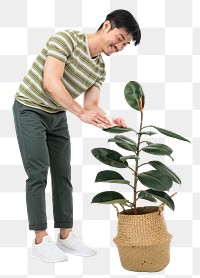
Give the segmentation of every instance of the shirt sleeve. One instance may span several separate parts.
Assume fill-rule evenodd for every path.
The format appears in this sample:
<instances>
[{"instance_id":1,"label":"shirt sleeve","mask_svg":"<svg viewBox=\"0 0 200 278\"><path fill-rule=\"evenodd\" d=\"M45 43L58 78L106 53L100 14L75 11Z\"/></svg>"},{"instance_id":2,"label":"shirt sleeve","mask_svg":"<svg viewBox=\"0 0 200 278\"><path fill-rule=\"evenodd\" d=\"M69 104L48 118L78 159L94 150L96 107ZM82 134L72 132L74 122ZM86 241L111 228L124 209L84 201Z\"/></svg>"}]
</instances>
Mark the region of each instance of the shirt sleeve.
<instances>
[{"instance_id":1,"label":"shirt sleeve","mask_svg":"<svg viewBox=\"0 0 200 278\"><path fill-rule=\"evenodd\" d=\"M106 77L106 73L105 73L97 79L93 86L94 86L100 89L102 86L103 82L104 82Z\"/></svg>"},{"instance_id":2,"label":"shirt sleeve","mask_svg":"<svg viewBox=\"0 0 200 278\"><path fill-rule=\"evenodd\" d=\"M47 52L47 56L51 56L65 63L67 63L66 62L73 50L73 41L70 33L66 31L62 31L55 34L51 37L47 43L47 47L48 51Z\"/></svg>"}]
</instances>

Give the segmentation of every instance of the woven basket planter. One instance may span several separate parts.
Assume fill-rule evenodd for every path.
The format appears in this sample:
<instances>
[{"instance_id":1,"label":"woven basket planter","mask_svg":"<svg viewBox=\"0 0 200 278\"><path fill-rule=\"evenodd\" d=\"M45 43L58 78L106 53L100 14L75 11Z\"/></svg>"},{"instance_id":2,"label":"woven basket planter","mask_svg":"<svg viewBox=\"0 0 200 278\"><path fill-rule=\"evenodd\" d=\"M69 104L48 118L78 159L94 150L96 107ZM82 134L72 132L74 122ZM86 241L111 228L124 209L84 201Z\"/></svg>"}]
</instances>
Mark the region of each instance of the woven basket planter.
<instances>
[{"instance_id":1,"label":"woven basket planter","mask_svg":"<svg viewBox=\"0 0 200 278\"><path fill-rule=\"evenodd\" d=\"M135 215L133 215L133 210L127 210L126 213L122 212L118 214L118 233L114 240L115 244L117 245L121 263L123 268L127 270L139 272L157 272L163 270L168 264L170 260L170 244L172 236L167 230L166 224L165 220L163 216L163 207L153 206L143 207L137 208L137 211Z\"/></svg>"}]
</instances>

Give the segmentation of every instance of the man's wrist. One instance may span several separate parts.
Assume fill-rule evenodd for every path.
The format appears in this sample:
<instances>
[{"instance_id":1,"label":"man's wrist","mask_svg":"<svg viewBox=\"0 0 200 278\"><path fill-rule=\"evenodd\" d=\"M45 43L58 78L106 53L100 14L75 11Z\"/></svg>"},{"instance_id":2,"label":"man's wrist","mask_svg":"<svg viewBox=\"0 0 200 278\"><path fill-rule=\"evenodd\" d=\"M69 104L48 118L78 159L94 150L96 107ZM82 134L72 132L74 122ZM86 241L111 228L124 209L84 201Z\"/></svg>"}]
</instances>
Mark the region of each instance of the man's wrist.
<instances>
[{"instance_id":1,"label":"man's wrist","mask_svg":"<svg viewBox=\"0 0 200 278\"><path fill-rule=\"evenodd\" d=\"M68 102L66 106L65 105L66 110L72 113L78 117L80 117L84 112L84 110L80 104L79 104L71 97Z\"/></svg>"},{"instance_id":2,"label":"man's wrist","mask_svg":"<svg viewBox=\"0 0 200 278\"><path fill-rule=\"evenodd\" d=\"M78 112L77 116L80 118L84 115L82 114L85 114L86 110L87 109L85 109L81 107L81 108Z\"/></svg>"}]
</instances>

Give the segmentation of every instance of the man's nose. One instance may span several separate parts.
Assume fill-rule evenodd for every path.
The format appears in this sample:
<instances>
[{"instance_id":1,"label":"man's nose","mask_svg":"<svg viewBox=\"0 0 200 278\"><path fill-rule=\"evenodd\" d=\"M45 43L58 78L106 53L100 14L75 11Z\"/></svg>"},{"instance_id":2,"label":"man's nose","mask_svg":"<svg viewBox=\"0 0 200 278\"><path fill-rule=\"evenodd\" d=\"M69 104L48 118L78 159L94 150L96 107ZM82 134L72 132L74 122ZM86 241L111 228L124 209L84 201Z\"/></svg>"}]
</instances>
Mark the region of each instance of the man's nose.
<instances>
[{"instance_id":1,"label":"man's nose","mask_svg":"<svg viewBox=\"0 0 200 278\"><path fill-rule=\"evenodd\" d=\"M124 49L124 44L122 43L117 43L116 46L117 50L120 51Z\"/></svg>"}]
</instances>

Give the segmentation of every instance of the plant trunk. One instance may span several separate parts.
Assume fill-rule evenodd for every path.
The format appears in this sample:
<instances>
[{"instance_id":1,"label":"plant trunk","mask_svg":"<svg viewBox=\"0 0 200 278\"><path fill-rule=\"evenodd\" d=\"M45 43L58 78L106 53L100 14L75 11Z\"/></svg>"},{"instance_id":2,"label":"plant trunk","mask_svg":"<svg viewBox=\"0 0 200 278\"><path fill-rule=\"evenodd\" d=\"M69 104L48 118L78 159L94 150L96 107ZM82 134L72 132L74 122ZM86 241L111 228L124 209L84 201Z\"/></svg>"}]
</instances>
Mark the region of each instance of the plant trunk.
<instances>
[{"instance_id":1,"label":"plant trunk","mask_svg":"<svg viewBox=\"0 0 200 278\"><path fill-rule=\"evenodd\" d=\"M137 158L135 166L134 184L134 193L133 200L134 210L136 214L137 202L137 190L138 174L138 169L139 163ZM143 112L141 108L140 113L141 117L140 118L140 126L138 136L137 145L137 149L136 154L139 158L140 149L141 137L142 128L143 118Z\"/></svg>"}]
</instances>

